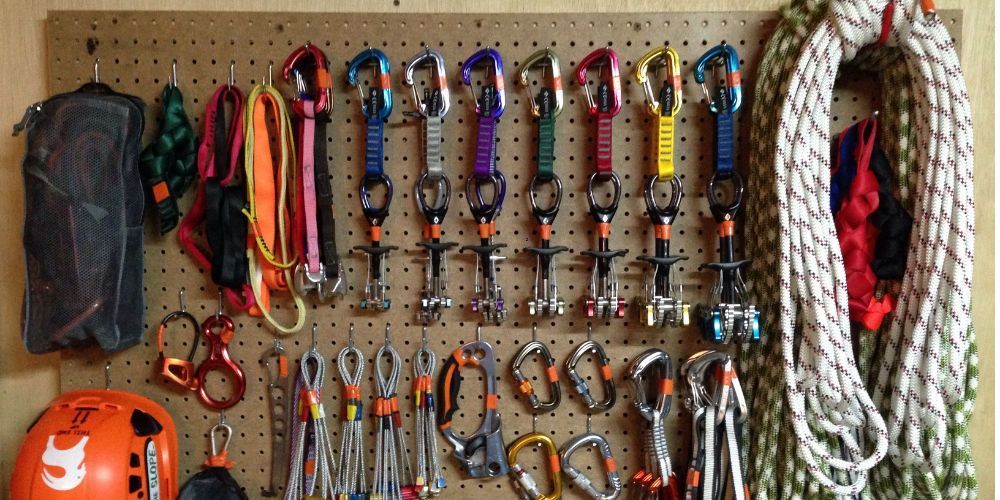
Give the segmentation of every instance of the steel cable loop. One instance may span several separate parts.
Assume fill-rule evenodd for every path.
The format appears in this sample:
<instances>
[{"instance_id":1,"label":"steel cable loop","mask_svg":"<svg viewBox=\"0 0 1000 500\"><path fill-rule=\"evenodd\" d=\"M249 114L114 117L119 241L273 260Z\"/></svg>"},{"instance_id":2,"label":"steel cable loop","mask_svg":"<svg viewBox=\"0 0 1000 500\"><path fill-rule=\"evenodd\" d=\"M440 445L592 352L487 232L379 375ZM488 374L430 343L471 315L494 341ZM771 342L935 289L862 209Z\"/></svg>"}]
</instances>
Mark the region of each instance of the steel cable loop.
<instances>
[{"instance_id":1,"label":"steel cable loop","mask_svg":"<svg viewBox=\"0 0 1000 500\"><path fill-rule=\"evenodd\" d=\"M363 380L365 360L362 352L354 346L352 326L352 339L347 347L339 351L337 359L339 373L344 386L344 404L342 420L341 442L339 456L340 464L336 488L338 496L351 496L368 494L365 461L364 431L363 427L364 415L360 391L360 385ZM348 357L354 357L354 367L353 372L349 369Z\"/></svg>"}]
</instances>

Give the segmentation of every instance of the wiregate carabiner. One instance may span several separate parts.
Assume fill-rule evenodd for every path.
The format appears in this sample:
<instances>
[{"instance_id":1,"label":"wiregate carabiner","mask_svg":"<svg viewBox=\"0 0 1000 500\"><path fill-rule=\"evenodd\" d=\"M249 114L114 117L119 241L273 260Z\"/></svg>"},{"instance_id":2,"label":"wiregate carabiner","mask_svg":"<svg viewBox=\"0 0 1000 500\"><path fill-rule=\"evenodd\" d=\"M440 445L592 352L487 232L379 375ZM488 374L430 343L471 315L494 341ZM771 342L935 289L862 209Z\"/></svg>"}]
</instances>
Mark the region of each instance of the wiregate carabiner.
<instances>
[{"instance_id":1,"label":"wiregate carabiner","mask_svg":"<svg viewBox=\"0 0 1000 500\"><path fill-rule=\"evenodd\" d=\"M444 57L437 51L426 47L422 52L412 58L404 69L403 84L411 89L414 103L416 110L410 113L425 117L431 116L444 117L448 112L450 105L450 93L448 84ZM422 95L414 81L414 74L417 68L426 64L432 69L433 76L431 80L437 84L435 88L424 88Z\"/></svg>"},{"instance_id":2,"label":"wiregate carabiner","mask_svg":"<svg viewBox=\"0 0 1000 500\"><path fill-rule=\"evenodd\" d=\"M563 109L564 96L559 59L555 52L548 47L532 54L523 61L519 74L519 82L529 90L529 99L532 113L536 118L549 114L554 117L559 115ZM544 79L545 63L546 59L551 72L550 85L541 84L537 99L534 92L531 88L529 77L529 71L536 65L542 66L542 75Z\"/></svg>"},{"instance_id":3,"label":"wiregate carabiner","mask_svg":"<svg viewBox=\"0 0 1000 500\"><path fill-rule=\"evenodd\" d=\"M616 401L616 389L612 372L610 359L600 345L589 338L577 347L565 363L565 368L569 379L591 414L606 412L612 408ZM605 399L598 401L594 399L586 379L578 374L577 365L588 355L592 355L599 368L605 393Z\"/></svg>"},{"instance_id":4,"label":"wiregate carabiner","mask_svg":"<svg viewBox=\"0 0 1000 500\"><path fill-rule=\"evenodd\" d=\"M563 472L572 483L593 499L598 500L615 500L622 491L622 483L610 445L603 436L590 432L575 437L564 443L560 450L560 461ZM609 485L611 489L603 491L599 489L594 483L584 472L572 465L572 455L585 446L594 446L598 448L601 454L603 468Z\"/></svg>"},{"instance_id":5,"label":"wiregate carabiner","mask_svg":"<svg viewBox=\"0 0 1000 500\"><path fill-rule=\"evenodd\" d=\"M333 84L329 69L329 61L324 52L310 42L306 43L292 52L286 59L283 66L282 73L286 82L295 86L297 90L296 100L308 97L313 100L316 111L332 114L333 108ZM305 73L310 70L315 74L311 82L305 78ZM312 93L308 90L312 86Z\"/></svg>"},{"instance_id":6,"label":"wiregate carabiner","mask_svg":"<svg viewBox=\"0 0 1000 500\"><path fill-rule=\"evenodd\" d=\"M675 49L671 47L656 47L636 62L634 73L637 82L643 86L648 114L655 116L667 115L671 116L676 115L680 110L682 102L682 80L680 74L680 59ZM659 91L654 93L649 73L650 67L663 67L667 69L667 75Z\"/></svg>"},{"instance_id":7,"label":"wiregate carabiner","mask_svg":"<svg viewBox=\"0 0 1000 500\"><path fill-rule=\"evenodd\" d=\"M363 114L367 117L383 120L387 119L393 108L390 73L390 63L386 55L381 50L370 47L355 56L348 67L347 78L348 84L357 88ZM362 65L374 60L377 81L370 82L369 92L366 94L358 77L358 73Z\"/></svg>"},{"instance_id":8,"label":"wiregate carabiner","mask_svg":"<svg viewBox=\"0 0 1000 500\"><path fill-rule=\"evenodd\" d=\"M491 48L485 48L476 52L463 63L461 71L461 79L463 84L468 86L474 98L476 114L482 116L497 119L502 115L505 109L504 73L502 59L499 53ZM472 83L472 69L485 59L489 59L491 65L487 69L487 77L492 69L493 75L492 80L482 86L480 95L476 95Z\"/></svg>"},{"instance_id":9,"label":"wiregate carabiner","mask_svg":"<svg viewBox=\"0 0 1000 500\"><path fill-rule=\"evenodd\" d=\"M507 452L507 460L510 465L510 475L524 497L533 500L561 500L563 488L559 464L560 460L559 450L552 438L544 434L533 432L521 436L510 445ZM547 453L547 464L549 476L552 482L552 491L546 495L541 492L538 484L529 471L518 463L518 456L523 449L533 445L541 445Z\"/></svg>"},{"instance_id":10,"label":"wiregate carabiner","mask_svg":"<svg viewBox=\"0 0 1000 500\"><path fill-rule=\"evenodd\" d=\"M545 345L537 340L532 340L521 348L516 355L512 364L512 375L519 392L527 398L528 403L535 412L550 412L555 410L561 402L561 390L557 362ZM546 367L545 373L550 389L550 397L548 401L541 401L536 393L530 380L524 374L521 368L536 352Z\"/></svg>"},{"instance_id":11,"label":"wiregate carabiner","mask_svg":"<svg viewBox=\"0 0 1000 500\"><path fill-rule=\"evenodd\" d=\"M742 87L739 57L734 48L725 42L710 49L698 59L693 70L695 80L702 88L708 103L709 108L712 113L728 112L732 113L738 111L742 104ZM705 71L710 66L714 69L722 66L725 71L725 84L714 91L710 90L706 80Z\"/></svg>"},{"instance_id":12,"label":"wiregate carabiner","mask_svg":"<svg viewBox=\"0 0 1000 500\"><path fill-rule=\"evenodd\" d=\"M610 47L595 50L585 57L578 63L576 76L578 84L586 89L588 113L592 115L605 115L611 117L615 116L620 112L622 99L619 69L619 63L616 52ZM596 101L588 84L588 71L592 65L598 64L601 59L608 60L601 67L606 65L610 71L609 80L601 80L598 86L598 96Z\"/></svg>"},{"instance_id":13,"label":"wiregate carabiner","mask_svg":"<svg viewBox=\"0 0 1000 500\"><path fill-rule=\"evenodd\" d=\"M633 359L627 370L625 378L631 382L633 404L639 413L647 422L645 448L647 455L646 465L650 470L651 477L656 489L665 488L669 498L676 498L678 489L677 479L672 467L664 420L670 411L673 392L673 367L671 359L667 353L659 349L649 349ZM648 393L650 383L654 384L656 393L652 399ZM647 489L653 484L646 484Z\"/></svg>"},{"instance_id":14,"label":"wiregate carabiner","mask_svg":"<svg viewBox=\"0 0 1000 500\"><path fill-rule=\"evenodd\" d=\"M170 313L162 319L157 329L157 343L159 372L169 381L188 389L193 390L197 389L196 370L193 360L199 344L199 338L201 334L201 327L197 319L186 310L185 289L181 288L179 292L180 309ZM187 359L164 356L164 334L170 322L180 320L187 323L192 328L193 338Z\"/></svg>"}]
</instances>

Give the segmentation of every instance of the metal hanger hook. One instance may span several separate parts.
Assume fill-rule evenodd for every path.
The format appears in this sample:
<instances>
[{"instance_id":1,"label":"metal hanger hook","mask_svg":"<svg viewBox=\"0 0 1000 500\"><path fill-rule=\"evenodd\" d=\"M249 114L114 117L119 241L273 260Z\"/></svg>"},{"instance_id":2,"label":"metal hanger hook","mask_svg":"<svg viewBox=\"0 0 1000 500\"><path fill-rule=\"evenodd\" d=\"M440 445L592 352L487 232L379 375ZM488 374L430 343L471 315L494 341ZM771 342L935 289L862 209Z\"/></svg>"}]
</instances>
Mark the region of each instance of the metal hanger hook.
<instances>
[{"instance_id":1,"label":"metal hanger hook","mask_svg":"<svg viewBox=\"0 0 1000 500\"><path fill-rule=\"evenodd\" d=\"M182 312L186 312L186 306L185 291L186 293L185 287L181 287L179 290L179 297L180 311Z\"/></svg>"}]
</instances>

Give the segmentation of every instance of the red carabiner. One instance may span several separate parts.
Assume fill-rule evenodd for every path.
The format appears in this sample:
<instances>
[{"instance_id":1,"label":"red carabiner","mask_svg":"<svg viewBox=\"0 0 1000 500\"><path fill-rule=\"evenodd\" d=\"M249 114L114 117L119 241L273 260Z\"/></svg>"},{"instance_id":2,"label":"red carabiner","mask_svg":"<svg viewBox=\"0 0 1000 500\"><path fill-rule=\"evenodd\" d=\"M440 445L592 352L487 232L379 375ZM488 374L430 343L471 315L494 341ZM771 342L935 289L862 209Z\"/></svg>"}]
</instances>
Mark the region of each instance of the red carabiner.
<instances>
[{"instance_id":1,"label":"red carabiner","mask_svg":"<svg viewBox=\"0 0 1000 500\"><path fill-rule=\"evenodd\" d=\"M613 173L612 144L613 146L612 119L621 111L621 87L618 60L617 55L613 49L606 47L592 52L579 63L576 75L578 84L586 90L588 113L596 118L595 152L597 180L605 181L609 180ZM601 59L606 59L601 68L607 67L610 79L601 79L602 69L598 75L597 97L595 98L588 84L588 70Z\"/></svg>"},{"instance_id":2,"label":"red carabiner","mask_svg":"<svg viewBox=\"0 0 1000 500\"><path fill-rule=\"evenodd\" d=\"M329 61L323 50L308 42L294 51L286 58L283 68L283 76L285 80L296 88L296 101L308 97L314 101L315 112L321 112L332 113L333 107L333 84L329 69ZM314 72L313 87L315 94L310 97L303 71L303 64ZM312 60L307 62L307 58Z\"/></svg>"},{"instance_id":3,"label":"red carabiner","mask_svg":"<svg viewBox=\"0 0 1000 500\"><path fill-rule=\"evenodd\" d=\"M202 362L198 368L196 379L199 399L207 406L216 410L222 410L230 408L239 402L245 393L246 385L245 375L240 365L232 359L228 347L234 335L234 324L232 319L222 314L216 314L208 318L202 325L201 331L206 340L209 351L208 357ZM206 383L207 375L213 371L224 372L225 378L229 380L233 391L228 399L214 399L207 391Z\"/></svg>"}]
</instances>

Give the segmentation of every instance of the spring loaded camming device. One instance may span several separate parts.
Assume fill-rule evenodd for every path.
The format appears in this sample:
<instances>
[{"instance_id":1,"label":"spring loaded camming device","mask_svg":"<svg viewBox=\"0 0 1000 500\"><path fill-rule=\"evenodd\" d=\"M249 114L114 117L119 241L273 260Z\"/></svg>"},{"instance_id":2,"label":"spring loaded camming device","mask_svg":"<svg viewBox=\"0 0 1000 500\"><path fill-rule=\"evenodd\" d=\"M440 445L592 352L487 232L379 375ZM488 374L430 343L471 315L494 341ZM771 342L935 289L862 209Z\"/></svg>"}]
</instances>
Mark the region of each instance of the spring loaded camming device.
<instances>
[{"instance_id":1,"label":"spring loaded camming device","mask_svg":"<svg viewBox=\"0 0 1000 500\"><path fill-rule=\"evenodd\" d=\"M551 49L547 48L534 53L524 61L519 74L519 81L528 91L532 114L537 118L537 172L529 184L529 201L534 215L539 225L540 242L538 247L528 247L524 249L537 255L537 261L533 297L528 303L530 315L563 315L565 311L565 300L559 295L556 276L555 255L568 250L567 246L551 246L551 227L560 207L563 189L562 181L554 172L555 136L555 122L563 107L563 89L558 56ZM536 64L542 67L542 81L547 67L551 70L551 78L548 83L539 85L537 98L529 80L529 72ZM554 199L547 207L539 207L537 189L547 185L552 187Z\"/></svg>"},{"instance_id":2,"label":"spring loaded camming device","mask_svg":"<svg viewBox=\"0 0 1000 500\"><path fill-rule=\"evenodd\" d=\"M537 432L532 432L523 435L513 442L507 450L507 459L510 464L510 475L514 480L521 497L530 500L561 500L563 491L559 450L551 437ZM533 445L543 446L547 454L547 462L548 471L553 487L551 493L543 494L540 490L538 484L529 471L519 464L517 458L522 450Z\"/></svg>"},{"instance_id":3,"label":"spring loaded camming device","mask_svg":"<svg viewBox=\"0 0 1000 500\"><path fill-rule=\"evenodd\" d=\"M647 422L647 426L644 446L645 454L644 475L638 482L634 475L632 485L636 490L646 490L646 495L638 498L658 499L662 497L671 498L678 498L679 493L677 479L672 468L664 420L670 411L673 392L673 367L671 359L667 353L659 349L649 349L633 359L628 368L625 378L630 381L633 403L638 412ZM654 395L649 394L651 388L656 391Z\"/></svg>"},{"instance_id":4,"label":"spring loaded camming device","mask_svg":"<svg viewBox=\"0 0 1000 500\"><path fill-rule=\"evenodd\" d=\"M442 472L437 452L437 441L435 425L435 404L432 383L432 378L436 363L436 354L427 347L427 328L424 326L422 333L422 344L413 357L414 382L413 386L415 407L415 427L417 464L414 484L421 499L439 495L446 486L445 478Z\"/></svg>"},{"instance_id":5,"label":"spring loaded camming device","mask_svg":"<svg viewBox=\"0 0 1000 500\"><path fill-rule=\"evenodd\" d=\"M604 437L589 430L588 423L588 432L575 437L564 443L560 450L560 459L562 471L572 483L591 498L597 500L615 500L619 495L622 489L622 483L610 445ZM598 448L601 454L604 470L610 489L601 491L584 472L573 466L571 462L573 454L586 446L593 446Z\"/></svg>"},{"instance_id":6,"label":"spring loaded camming device","mask_svg":"<svg viewBox=\"0 0 1000 500\"><path fill-rule=\"evenodd\" d=\"M453 299L447 294L448 271L447 266L447 251L458 243L441 241L441 227L449 206L452 185L444 171L441 158L442 124L450 105L450 94L447 82L445 60L439 52L426 48L411 59L405 68L403 83L412 89L415 110L406 114L422 118L423 128L422 144L424 153L425 169L414 185L415 198L417 205L426 220L423 229L423 241L417 244L427 250L424 288L422 292L418 320L424 324L441 319L441 308L451 308ZM430 66L437 86L433 88L425 87L421 97L413 78L416 68L425 64ZM425 188L429 188L437 192L434 202L428 201Z\"/></svg>"},{"instance_id":7,"label":"spring loaded camming device","mask_svg":"<svg viewBox=\"0 0 1000 500\"><path fill-rule=\"evenodd\" d=\"M341 293L344 287L344 270L337 251L334 220L331 181L327 159L326 127L332 113L332 84L327 56L317 47L307 42L288 56L283 67L283 77L296 88L296 96L292 101L292 109L298 118L299 173L295 227L295 242L298 248L299 262L295 270L295 287L304 295L314 291L322 300ZM308 72L314 76L307 79Z\"/></svg>"},{"instance_id":8,"label":"spring loaded camming device","mask_svg":"<svg viewBox=\"0 0 1000 500\"><path fill-rule=\"evenodd\" d=\"M340 351L337 358L338 368L344 386L343 397L344 401L341 417L341 442L339 452L339 464L335 488L338 499L363 500L368 497L367 472L365 457L367 450L364 441L365 433L363 423L364 419L363 404L360 385L363 379L365 361L363 353L354 345L354 324L350 325L348 346ZM348 357L353 358L354 372L350 371L348 364Z\"/></svg>"},{"instance_id":9,"label":"spring loaded camming device","mask_svg":"<svg viewBox=\"0 0 1000 500\"><path fill-rule=\"evenodd\" d=\"M591 333L588 326L588 339L577 347L565 363L565 367L568 377L576 392L580 395L590 414L607 412L613 407L616 401L616 390L609 358L601 346L591 339ZM605 399L600 401L595 400L585 379L577 372L577 366L588 355L592 356L594 362L598 365L603 383L605 395Z\"/></svg>"},{"instance_id":10,"label":"spring loaded camming device","mask_svg":"<svg viewBox=\"0 0 1000 500\"><path fill-rule=\"evenodd\" d=\"M287 394L288 388L288 365L286 353L280 341L275 338L273 348L266 350L260 358L260 362L263 366L267 374L267 386L266 386L271 424L271 476L268 488L262 488L261 495L265 497L273 497L277 495L277 486L282 483L288 469L288 441L286 433L289 427Z\"/></svg>"},{"instance_id":11,"label":"spring loaded camming device","mask_svg":"<svg viewBox=\"0 0 1000 500\"><path fill-rule=\"evenodd\" d=\"M712 214L715 219L720 242L719 248L720 262L702 264L701 268L717 271L719 276L712 289L712 304L699 306L699 317L706 340L722 343L752 341L760 341L760 311L750 301L749 293L740 271L751 263L750 259L736 260L734 246L735 220L741 208L744 186L743 178L734 168L735 153L733 115L741 107L742 97L738 54L730 45L722 44L709 50L697 61L694 71L695 80L702 85L708 104L709 111L715 115L715 142L714 157L715 167L706 192ZM714 70L720 66L725 68L725 84L710 92L705 76L705 69L710 66ZM719 192L723 183L730 183L731 198L727 203L719 200Z\"/></svg>"},{"instance_id":12,"label":"spring loaded camming device","mask_svg":"<svg viewBox=\"0 0 1000 500\"><path fill-rule=\"evenodd\" d=\"M659 47L651 51L636 63L635 78L644 88L647 111L657 119L657 172L646 177L644 196L648 216L653 225L655 238L654 256L642 256L637 259L649 263L643 287L643 297L637 300L640 318L647 326L688 326L690 305L683 300L682 287L676 278L673 265L688 257L670 255L670 238L672 224L678 212L683 195L681 177L675 174L673 160L674 138L674 116L679 112L682 103L679 55L672 47ZM648 69L661 66L668 69L658 94L654 95ZM661 206L657 203L655 189L658 184L670 184L670 197L667 206Z\"/></svg>"},{"instance_id":13,"label":"spring loaded camming device","mask_svg":"<svg viewBox=\"0 0 1000 500\"><path fill-rule=\"evenodd\" d=\"M686 499L719 500L727 497L726 475L731 479L733 500L745 500L751 498L742 463L741 446L743 426L748 417L747 405L735 369L735 363L727 353L711 350L695 353L682 366L680 372L687 386L685 404L693 415L692 423L695 446L692 450L686 485ZM706 385L707 377L714 377L714 390L711 394Z\"/></svg>"},{"instance_id":14,"label":"spring loaded camming device","mask_svg":"<svg viewBox=\"0 0 1000 500\"><path fill-rule=\"evenodd\" d=\"M389 325L387 325L383 346L379 348L375 358L378 395L374 403L374 413L376 421L375 473L373 483L372 497L385 500L408 500L418 498L408 458L409 454L403 429L397 394L397 388L402 362L401 358L389 339ZM384 361L388 356L391 364L386 372Z\"/></svg>"},{"instance_id":15,"label":"spring loaded camming device","mask_svg":"<svg viewBox=\"0 0 1000 500\"><path fill-rule=\"evenodd\" d=\"M335 495L335 460L324 408L322 401L322 389L325 378L325 360L316 347L316 324L312 329L313 339L312 346L304 353L300 363L301 384L297 384L297 414L299 421L295 427L285 500L298 500L304 497L331 498ZM310 451L313 455L310 461L307 457ZM307 444L307 436L311 438Z\"/></svg>"},{"instance_id":16,"label":"spring loaded camming device","mask_svg":"<svg viewBox=\"0 0 1000 500\"><path fill-rule=\"evenodd\" d=\"M453 456L460 462L463 471L469 478L496 478L507 474L509 470L502 433L500 413L497 408L496 360L492 345L482 340L480 334L480 327L477 327L477 340L463 345L454 351L443 366L437 385L437 392L444 398L437 414L437 424L443 436L453 447ZM477 430L470 435L462 436L452 428L452 418L459 408L457 403L462 377L460 371L465 366L482 368L486 391L484 398L485 407L482 422Z\"/></svg>"},{"instance_id":17,"label":"spring loaded camming device","mask_svg":"<svg viewBox=\"0 0 1000 500\"><path fill-rule=\"evenodd\" d=\"M611 222L617 210L621 195L622 188L620 179L613 169L612 147L613 143L612 120L621 110L621 87L617 54L609 47L593 51L580 62L576 72L577 83L585 89L589 114L594 117L596 127L595 148L596 170L588 179L587 197L591 215L598 227L598 250L581 252L595 259L588 294L584 302L586 317L623 318L625 314L625 299L619 295L619 283L614 259L626 255L627 249L612 250L610 246ZM588 70L599 63L602 73L606 67L609 74L608 79L602 79L598 84L596 100L588 84ZM611 202L604 205L600 204L595 197L594 188L598 184L610 183L612 187Z\"/></svg>"},{"instance_id":18,"label":"spring loaded camming device","mask_svg":"<svg viewBox=\"0 0 1000 500\"><path fill-rule=\"evenodd\" d=\"M366 246L355 246L354 250L361 250L368 255L368 270L365 288L365 296L360 303L360 308L380 311L387 310L392 305L387 293L389 287L386 266L387 254L398 247L381 245L382 226L388 214L393 195L393 185L391 179L384 171L384 122L392 112L392 99L389 60L382 51L370 47L357 55L350 63L347 76L348 84L357 88L362 112L366 121L365 171L359 186L359 194L364 214L369 224L371 244ZM358 77L359 68L370 61L374 63L376 72L366 94ZM385 189L384 203L380 206L372 205L371 190L380 186Z\"/></svg>"},{"instance_id":19,"label":"spring loaded camming device","mask_svg":"<svg viewBox=\"0 0 1000 500\"><path fill-rule=\"evenodd\" d=\"M170 313L161 320L157 330L158 368L160 373L169 381L191 390L195 390L197 386L196 369L193 361L199 342L201 328L196 318L186 310L185 289L181 288L179 292L180 309ZM180 320L190 325L194 337L191 343L191 347L187 359L168 357L164 356L164 334L170 322Z\"/></svg>"},{"instance_id":20,"label":"spring loaded camming device","mask_svg":"<svg viewBox=\"0 0 1000 500\"><path fill-rule=\"evenodd\" d=\"M461 251L469 250L476 254L477 266L480 272L475 281L475 297L471 303L472 311L481 313L485 321L499 325L507 316L502 290L497 278L497 264L506 258L496 253L507 245L492 242L496 231L496 220L500 213L506 192L506 177L496 168L497 122L505 108L503 65L500 54L492 48L486 48L475 53L466 60L462 67L462 82L470 88L474 98L477 121L477 141L475 162L473 175L467 178L465 192L470 211L476 220L481 244L462 246ZM472 69L482 61L488 61L487 79L492 69L493 78L482 85L480 94L476 95L472 85ZM488 202L484 196L483 186L489 186L492 195Z\"/></svg>"},{"instance_id":21,"label":"spring loaded camming device","mask_svg":"<svg viewBox=\"0 0 1000 500\"><path fill-rule=\"evenodd\" d=\"M532 327L532 341L524 345L518 352L512 364L512 374L519 392L524 396L535 413L554 411L559 405L561 401L561 390L557 363L545 344L537 340L537 326ZM541 401L535 391L531 382L521 369L522 365L537 353L545 365L545 374L549 383L550 397L548 401Z\"/></svg>"}]
</instances>

